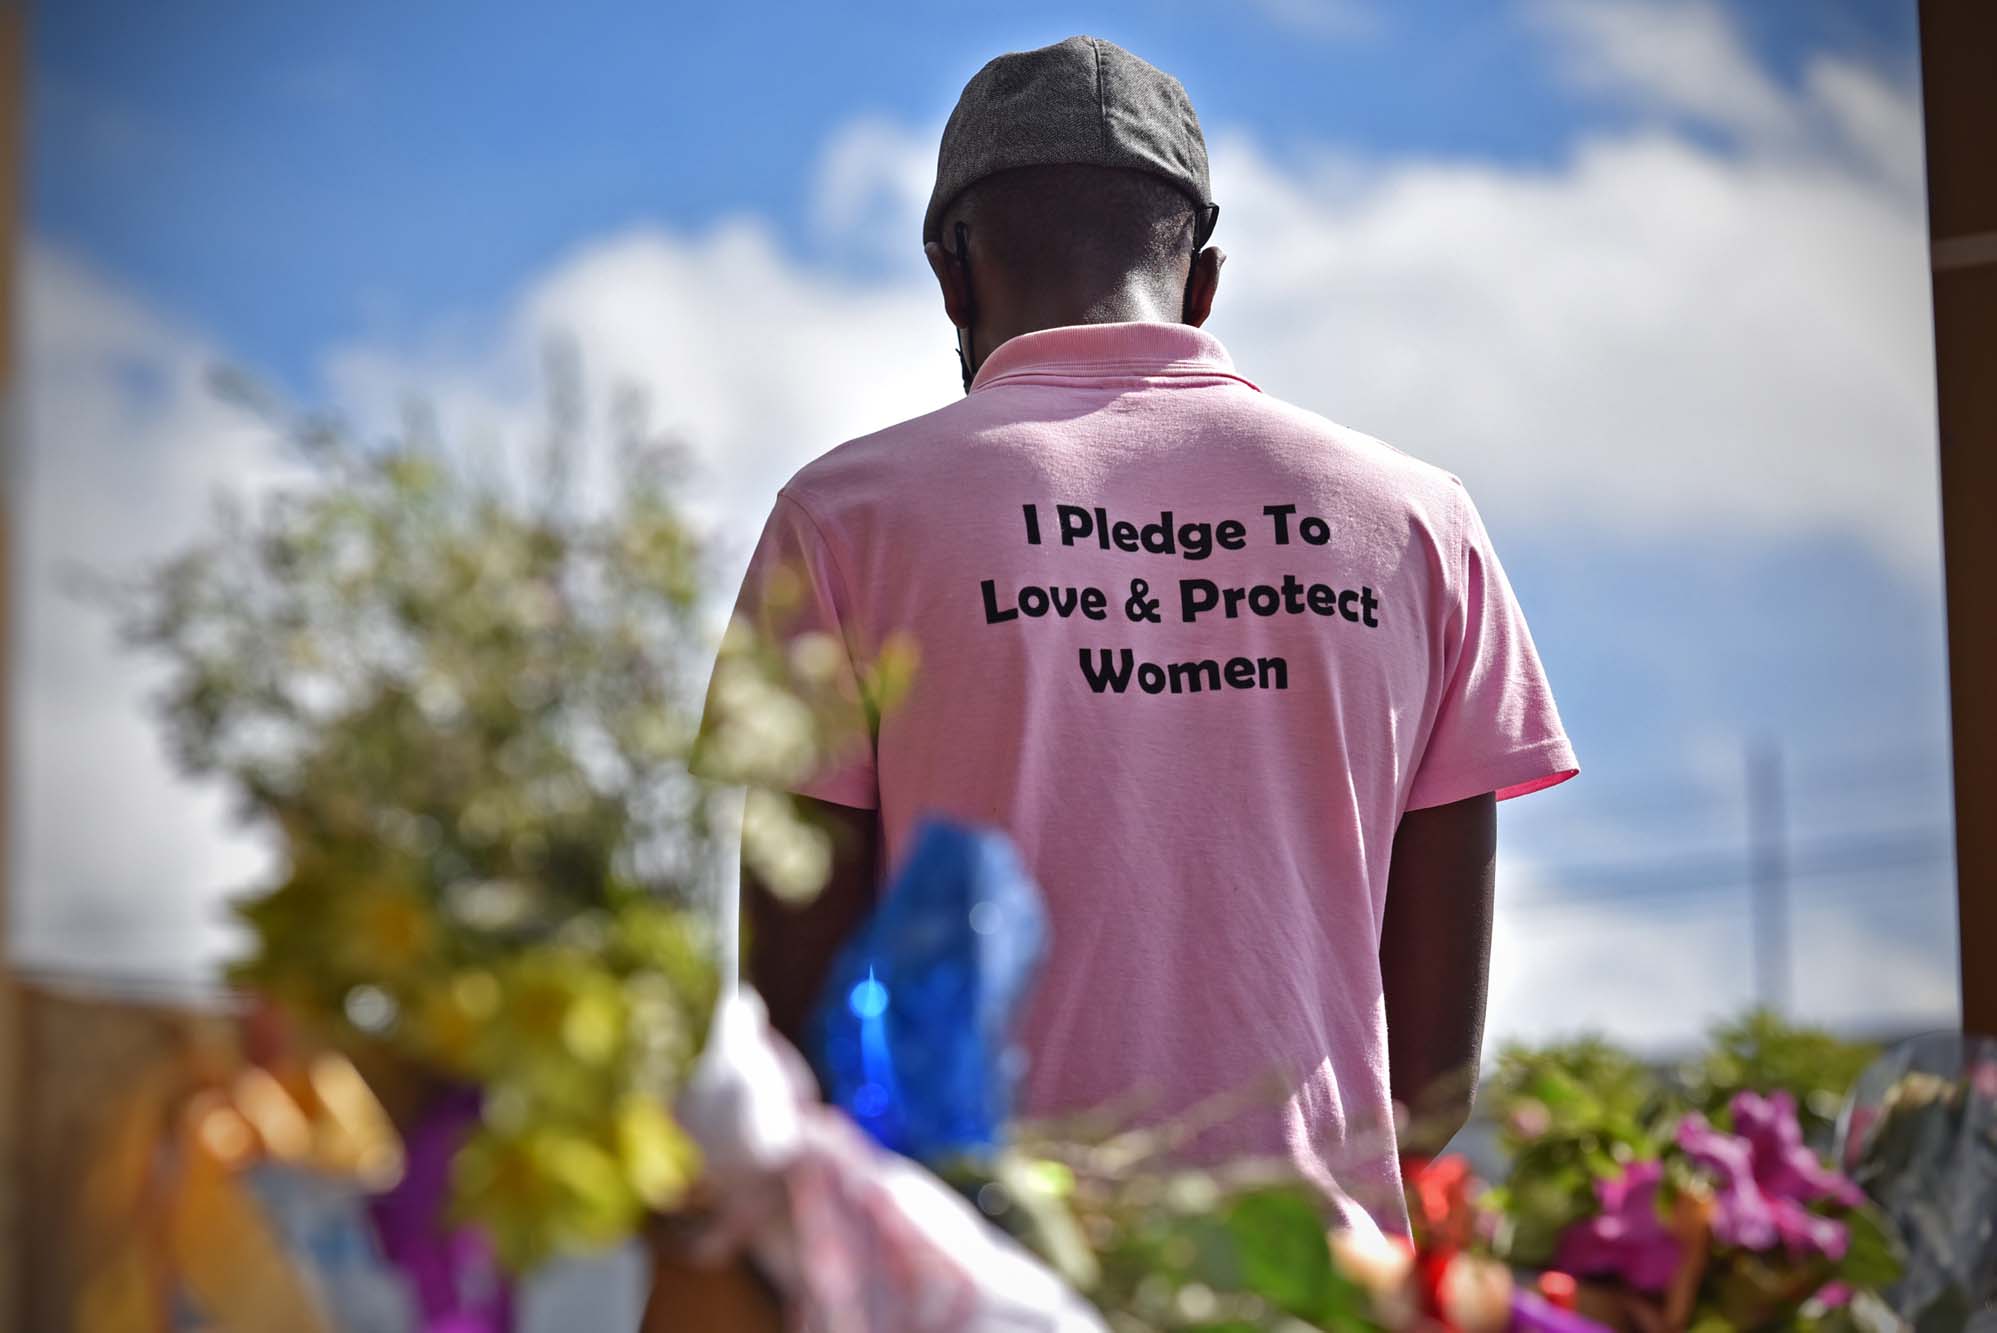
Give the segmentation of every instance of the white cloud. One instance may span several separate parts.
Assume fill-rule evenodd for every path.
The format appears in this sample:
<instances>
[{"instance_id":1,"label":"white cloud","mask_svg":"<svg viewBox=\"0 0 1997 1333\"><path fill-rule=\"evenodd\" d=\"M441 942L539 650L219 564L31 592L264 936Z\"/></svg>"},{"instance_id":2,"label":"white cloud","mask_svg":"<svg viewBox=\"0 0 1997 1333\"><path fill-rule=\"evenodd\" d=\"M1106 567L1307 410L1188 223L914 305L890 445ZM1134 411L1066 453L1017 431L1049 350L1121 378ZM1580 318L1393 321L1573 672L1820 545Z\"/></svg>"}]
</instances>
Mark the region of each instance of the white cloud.
<instances>
[{"instance_id":1,"label":"white cloud","mask_svg":"<svg viewBox=\"0 0 1997 1333\"><path fill-rule=\"evenodd\" d=\"M15 951L36 962L184 975L198 971L229 939L218 910L222 895L250 883L268 863L264 848L228 828L223 793L178 779L144 702L159 680L159 667L116 651L109 616L59 590L62 573L77 565L120 578L199 533L215 485L250 491L287 471L264 430L210 393L204 382L216 349L93 275L85 264L36 244L23 263L25 457L17 474L13 705L11 883L17 918Z\"/></svg>"},{"instance_id":2,"label":"white cloud","mask_svg":"<svg viewBox=\"0 0 1997 1333\"><path fill-rule=\"evenodd\" d=\"M328 383L366 421L389 421L407 394L419 391L435 409L446 435L478 436L509 448L532 436L539 415L537 358L551 339L572 338L580 349L588 399L601 406L622 386L644 390L657 421L693 444L702 473L695 490L695 514L719 527L743 560L780 485L799 465L848 437L939 407L961 392L949 326L910 283L864 283L809 270L784 256L765 223L736 217L694 236L641 227L581 247L527 287L489 343L412 350L374 346L338 348L325 361Z\"/></svg>"},{"instance_id":3,"label":"white cloud","mask_svg":"<svg viewBox=\"0 0 1997 1333\"><path fill-rule=\"evenodd\" d=\"M1791 162L1830 162L1848 174L1876 176L1902 208L1923 208L1923 130L1919 100L1912 86L1896 86L1877 69L1841 56L1818 53L1805 61L1798 90L1789 90L1754 60L1732 10L1710 0L1529 0L1523 16L1554 43L1561 78L1573 88L1647 112L1659 119L1728 132L1754 157Z\"/></svg>"},{"instance_id":4,"label":"white cloud","mask_svg":"<svg viewBox=\"0 0 1997 1333\"><path fill-rule=\"evenodd\" d=\"M819 156L812 188L811 214L815 231L850 249L899 261L900 276L914 278L928 272L921 248L919 222L926 209L936 177L937 146L942 135L942 121L916 130L880 116L860 115L834 130Z\"/></svg>"},{"instance_id":5,"label":"white cloud","mask_svg":"<svg viewBox=\"0 0 1997 1333\"><path fill-rule=\"evenodd\" d=\"M1924 130L1920 102L1911 92L1894 87L1873 70L1848 61L1822 58L1810 62L1806 76L1809 101L1822 112L1838 139L1888 182L1898 199L1921 203L1925 196Z\"/></svg>"},{"instance_id":6,"label":"white cloud","mask_svg":"<svg viewBox=\"0 0 1997 1333\"><path fill-rule=\"evenodd\" d=\"M1925 232L1919 195L1824 161L1723 157L1660 129L1584 140L1560 171L1515 170L1478 163L1417 163L1390 170L1364 193L1287 176L1245 135L1222 135L1213 152L1228 263L1212 326L1264 387L1455 470L1509 526L1662 534L1856 532L1912 575L1932 580L1937 558L1935 438Z\"/></svg>"},{"instance_id":7,"label":"white cloud","mask_svg":"<svg viewBox=\"0 0 1997 1333\"><path fill-rule=\"evenodd\" d=\"M1500 863L1487 1018L1487 1053L1508 1038L1535 1042L1601 1031L1644 1051L1666 1053L1690 1048L1713 1022L1739 1014L1756 1001L1746 892L1623 902L1581 900L1530 860L1504 858ZM1807 1021L1873 1032L1945 1026L1957 1020L1959 1001L1953 959L1937 959L1912 938L1952 932L1952 877L1937 873L1886 905L1899 931L1885 930L1860 898L1810 911L1812 883L1792 886L1791 1011Z\"/></svg>"},{"instance_id":8,"label":"white cloud","mask_svg":"<svg viewBox=\"0 0 1997 1333\"><path fill-rule=\"evenodd\" d=\"M1570 84L1584 91L1628 101L1644 107L1688 114L1715 125L1765 139L1780 139L1799 132L1797 108L1747 50L1730 14L1711 0L1536 0L1526 12L1554 37L1561 60L1558 69Z\"/></svg>"}]
</instances>

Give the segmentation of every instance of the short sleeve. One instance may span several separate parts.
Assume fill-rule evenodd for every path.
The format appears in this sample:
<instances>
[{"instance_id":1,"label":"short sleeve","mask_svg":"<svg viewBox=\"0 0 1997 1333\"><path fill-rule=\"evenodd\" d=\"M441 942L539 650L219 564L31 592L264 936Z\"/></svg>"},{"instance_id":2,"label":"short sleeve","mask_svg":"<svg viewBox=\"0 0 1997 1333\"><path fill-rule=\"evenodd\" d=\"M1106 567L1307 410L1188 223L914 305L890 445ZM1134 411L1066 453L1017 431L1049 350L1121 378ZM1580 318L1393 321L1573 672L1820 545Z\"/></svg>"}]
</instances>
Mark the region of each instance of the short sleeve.
<instances>
[{"instance_id":1,"label":"short sleeve","mask_svg":"<svg viewBox=\"0 0 1997 1333\"><path fill-rule=\"evenodd\" d=\"M1417 766L1405 809L1415 809L1451 803L1488 792L1503 800L1546 788L1574 776L1580 770L1526 622L1480 516L1467 493L1461 493L1455 573L1457 584L1443 628L1445 682L1434 723Z\"/></svg>"},{"instance_id":2,"label":"short sleeve","mask_svg":"<svg viewBox=\"0 0 1997 1333\"><path fill-rule=\"evenodd\" d=\"M697 775L713 780L777 786L804 796L851 807L873 808L878 805L873 732L854 652L853 609L837 558L813 515L787 491L779 493L745 573L723 648L708 686L701 727L689 768ZM771 773L789 774L780 780L763 777Z\"/></svg>"}]
</instances>

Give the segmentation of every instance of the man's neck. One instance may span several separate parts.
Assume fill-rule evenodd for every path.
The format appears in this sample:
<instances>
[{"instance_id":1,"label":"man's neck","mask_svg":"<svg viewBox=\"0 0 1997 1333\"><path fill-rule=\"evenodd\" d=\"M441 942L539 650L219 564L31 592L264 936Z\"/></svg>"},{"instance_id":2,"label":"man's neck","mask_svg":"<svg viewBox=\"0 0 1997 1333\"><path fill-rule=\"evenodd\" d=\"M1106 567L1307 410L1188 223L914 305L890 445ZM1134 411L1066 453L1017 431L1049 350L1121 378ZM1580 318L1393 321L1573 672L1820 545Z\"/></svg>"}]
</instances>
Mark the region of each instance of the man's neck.
<instances>
[{"instance_id":1,"label":"man's neck","mask_svg":"<svg viewBox=\"0 0 1997 1333\"><path fill-rule=\"evenodd\" d=\"M1046 290L1016 294L980 321L974 331L980 363L990 351L1014 336L1042 329L1074 325L1133 321L1178 322L1184 312L1178 301L1168 301L1156 281L1132 277L1091 293L1083 284L1068 284Z\"/></svg>"}]
</instances>

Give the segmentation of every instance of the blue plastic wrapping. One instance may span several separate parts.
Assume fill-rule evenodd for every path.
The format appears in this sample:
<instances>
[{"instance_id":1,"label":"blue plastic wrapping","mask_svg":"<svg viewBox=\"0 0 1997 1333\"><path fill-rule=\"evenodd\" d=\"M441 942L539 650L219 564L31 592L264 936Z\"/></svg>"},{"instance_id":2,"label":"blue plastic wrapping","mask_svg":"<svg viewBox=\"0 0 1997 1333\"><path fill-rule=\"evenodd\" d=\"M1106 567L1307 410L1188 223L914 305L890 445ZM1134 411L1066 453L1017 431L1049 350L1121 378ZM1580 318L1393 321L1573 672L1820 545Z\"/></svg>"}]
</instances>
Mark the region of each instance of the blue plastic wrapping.
<instances>
[{"instance_id":1,"label":"blue plastic wrapping","mask_svg":"<svg viewBox=\"0 0 1997 1333\"><path fill-rule=\"evenodd\" d=\"M1023 1060L1010 1032L1044 954L1047 924L1039 892L1005 834L932 818L918 826L903 865L874 910L841 948L807 1027L807 1053L828 1102L838 1105L885 1147L925 1162L991 1151L1001 1140Z\"/></svg>"}]
</instances>

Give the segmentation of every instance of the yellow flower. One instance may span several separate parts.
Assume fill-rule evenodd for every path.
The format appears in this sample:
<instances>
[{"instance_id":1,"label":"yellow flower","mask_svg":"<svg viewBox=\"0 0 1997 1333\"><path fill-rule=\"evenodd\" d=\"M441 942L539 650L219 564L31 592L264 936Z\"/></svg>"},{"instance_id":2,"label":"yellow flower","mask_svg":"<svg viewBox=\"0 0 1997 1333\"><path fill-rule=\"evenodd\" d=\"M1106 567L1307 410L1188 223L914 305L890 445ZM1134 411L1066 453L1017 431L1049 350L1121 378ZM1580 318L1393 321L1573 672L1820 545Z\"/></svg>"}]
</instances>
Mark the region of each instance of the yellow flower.
<instances>
[{"instance_id":1,"label":"yellow flower","mask_svg":"<svg viewBox=\"0 0 1997 1333\"><path fill-rule=\"evenodd\" d=\"M436 941L437 927L431 912L420 898L397 885L377 880L358 885L344 904L345 950L354 963L370 973L394 975L410 970L427 958Z\"/></svg>"},{"instance_id":2,"label":"yellow flower","mask_svg":"<svg viewBox=\"0 0 1997 1333\"><path fill-rule=\"evenodd\" d=\"M619 1108L616 1121L617 1140L626 1173L640 1198L653 1209L666 1209L676 1205L699 1171L699 1155L696 1146L658 1102L646 1097L628 1097Z\"/></svg>"}]
</instances>

